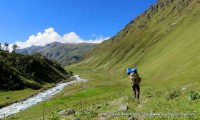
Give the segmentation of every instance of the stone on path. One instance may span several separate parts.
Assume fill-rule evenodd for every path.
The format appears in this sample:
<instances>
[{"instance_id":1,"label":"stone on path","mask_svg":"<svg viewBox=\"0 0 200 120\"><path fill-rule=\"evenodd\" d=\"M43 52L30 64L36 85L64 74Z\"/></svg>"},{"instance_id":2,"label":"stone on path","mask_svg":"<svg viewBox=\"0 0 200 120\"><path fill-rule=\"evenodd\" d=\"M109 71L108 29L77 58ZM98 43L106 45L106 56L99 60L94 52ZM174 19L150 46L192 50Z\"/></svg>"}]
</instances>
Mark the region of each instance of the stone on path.
<instances>
[{"instance_id":1,"label":"stone on path","mask_svg":"<svg viewBox=\"0 0 200 120\"><path fill-rule=\"evenodd\" d=\"M58 115L63 115L63 116L75 114L75 110L73 109L65 109L67 110L63 110L59 112L58 111Z\"/></svg>"},{"instance_id":2,"label":"stone on path","mask_svg":"<svg viewBox=\"0 0 200 120\"><path fill-rule=\"evenodd\" d=\"M123 110L128 110L128 106L126 105L121 105L118 110L120 111Z\"/></svg>"}]
</instances>

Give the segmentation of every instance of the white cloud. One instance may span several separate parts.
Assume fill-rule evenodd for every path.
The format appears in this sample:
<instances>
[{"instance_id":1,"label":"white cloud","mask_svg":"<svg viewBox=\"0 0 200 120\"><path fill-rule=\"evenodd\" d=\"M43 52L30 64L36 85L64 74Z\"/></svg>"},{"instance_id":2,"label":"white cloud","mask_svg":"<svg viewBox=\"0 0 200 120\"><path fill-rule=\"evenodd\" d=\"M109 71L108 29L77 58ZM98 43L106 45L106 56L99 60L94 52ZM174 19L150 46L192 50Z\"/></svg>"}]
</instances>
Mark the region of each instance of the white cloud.
<instances>
[{"instance_id":1,"label":"white cloud","mask_svg":"<svg viewBox=\"0 0 200 120\"><path fill-rule=\"evenodd\" d=\"M23 42L17 41L16 43L20 48L24 48L34 46L44 46L48 44L53 42L70 43L100 43L105 40L109 39L111 37L104 37L101 35L102 36L95 38L97 39L84 40L79 37L75 32L71 32L63 35L64 36L59 35L53 28L49 28L43 31L45 32L42 33L40 32L36 34L38 35L31 35L28 39L27 41Z\"/></svg>"}]
</instances>

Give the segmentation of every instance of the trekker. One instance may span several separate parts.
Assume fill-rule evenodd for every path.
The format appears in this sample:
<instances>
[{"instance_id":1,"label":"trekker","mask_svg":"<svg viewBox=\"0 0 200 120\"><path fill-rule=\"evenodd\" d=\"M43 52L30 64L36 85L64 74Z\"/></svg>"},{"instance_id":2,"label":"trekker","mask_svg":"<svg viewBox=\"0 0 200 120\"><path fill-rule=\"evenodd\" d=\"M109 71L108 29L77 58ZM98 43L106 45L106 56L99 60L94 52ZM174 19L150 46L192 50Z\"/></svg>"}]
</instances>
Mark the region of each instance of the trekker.
<instances>
[{"instance_id":1,"label":"trekker","mask_svg":"<svg viewBox=\"0 0 200 120\"><path fill-rule=\"evenodd\" d=\"M141 78L140 78L136 68L127 68L127 74L128 74L131 81L131 83L133 91L134 94L133 94L136 99L139 99L140 95L140 86Z\"/></svg>"}]
</instances>

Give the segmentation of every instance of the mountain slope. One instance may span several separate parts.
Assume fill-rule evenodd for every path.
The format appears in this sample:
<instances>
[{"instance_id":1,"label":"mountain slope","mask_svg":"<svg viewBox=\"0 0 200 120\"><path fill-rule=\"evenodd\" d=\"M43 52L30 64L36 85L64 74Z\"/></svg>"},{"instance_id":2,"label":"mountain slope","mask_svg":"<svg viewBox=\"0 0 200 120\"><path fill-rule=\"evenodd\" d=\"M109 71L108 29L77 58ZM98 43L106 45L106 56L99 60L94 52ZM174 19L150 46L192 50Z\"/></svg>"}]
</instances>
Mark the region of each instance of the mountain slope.
<instances>
[{"instance_id":1,"label":"mountain slope","mask_svg":"<svg viewBox=\"0 0 200 120\"><path fill-rule=\"evenodd\" d=\"M167 79L171 76L172 77L175 75L180 75L184 72L188 73L188 69L192 69L192 72L195 68L191 67L196 63L199 68L198 62L199 64L200 48L200 40L199 29L200 21L199 23L200 16L199 12L200 8L197 0L183 0L185 1L177 0L178 1L171 0L167 1L163 0L160 0L153 6L139 17L132 21L122 30L115 36L109 40L105 41L84 58L84 61L83 61L77 65L84 67L103 69L106 70L114 69L118 71L124 71L128 67L138 67L143 73L145 77L153 79Z\"/></svg>"},{"instance_id":2,"label":"mountain slope","mask_svg":"<svg viewBox=\"0 0 200 120\"><path fill-rule=\"evenodd\" d=\"M57 43L59 42L56 42L49 44L43 47L39 46L33 46L28 48L17 50L18 53L29 54L31 54L35 52L39 52L40 53L48 58L55 60L63 66L68 65L74 63L78 61L87 53L96 47L99 44L88 43L72 44L66 43L68 44Z\"/></svg>"},{"instance_id":3,"label":"mountain slope","mask_svg":"<svg viewBox=\"0 0 200 120\"><path fill-rule=\"evenodd\" d=\"M25 88L38 89L40 88L47 83L55 83L67 78L71 75L67 72L61 67L58 64L51 61L47 59L39 54L29 55L25 55L13 53L9 53L4 51L0 51L0 90L20 90Z\"/></svg>"}]
</instances>

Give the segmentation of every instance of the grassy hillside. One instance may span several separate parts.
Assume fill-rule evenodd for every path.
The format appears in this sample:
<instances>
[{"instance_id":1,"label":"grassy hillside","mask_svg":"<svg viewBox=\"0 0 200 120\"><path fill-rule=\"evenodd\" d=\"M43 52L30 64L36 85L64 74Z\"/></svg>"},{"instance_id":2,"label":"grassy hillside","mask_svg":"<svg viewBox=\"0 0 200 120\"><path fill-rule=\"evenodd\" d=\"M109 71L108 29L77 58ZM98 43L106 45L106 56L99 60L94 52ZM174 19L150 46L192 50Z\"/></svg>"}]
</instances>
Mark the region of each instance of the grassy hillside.
<instances>
[{"instance_id":1,"label":"grassy hillside","mask_svg":"<svg viewBox=\"0 0 200 120\"><path fill-rule=\"evenodd\" d=\"M104 42L93 51L85 57L85 61L79 64L84 67L98 68L108 70L114 67L121 70L127 67L134 66L139 67L146 66L146 64L152 63L156 61L162 61L167 64L168 63L176 64L176 57L186 57L183 55L190 55L190 59L191 58L198 57L198 53L199 37L198 33L199 17L198 10L199 12L199 7L196 0L190 1L186 0L184 2L176 1L171 1L159 2L133 21L132 21L122 30L115 36L111 39ZM188 48L192 46L193 50ZM194 54L189 54L189 52L195 53ZM188 61L187 57L184 61ZM170 55L173 52L174 56ZM164 62L161 58L165 59ZM155 70L150 70L153 72Z\"/></svg>"},{"instance_id":2,"label":"grassy hillside","mask_svg":"<svg viewBox=\"0 0 200 120\"><path fill-rule=\"evenodd\" d=\"M72 119L77 117L86 120L90 119L127 120L131 115L134 119L145 120L161 120L165 119L170 120L172 119L177 120L199 119L200 114L200 101L200 47L200 37L199 33L200 19L200 0L159 0L156 4L152 6L141 15L132 21L122 30L115 36L110 39L105 41L84 57L82 61L76 64L66 67L67 70L71 70L85 78L87 78L88 82L74 85L67 88L52 99L16 115L12 118L19 119L26 119L30 118L35 119L49 118L66 119ZM127 67L137 67L142 80L141 85L141 97L139 101L135 100L132 95L132 89L125 71ZM77 112L71 115L61 116L57 115L58 112L67 109L73 109ZM123 110L119 109L121 105L127 105L128 109ZM39 112L43 108L43 113ZM162 115L153 115L153 113ZM27 116L23 118L22 116Z\"/></svg>"},{"instance_id":3,"label":"grassy hillside","mask_svg":"<svg viewBox=\"0 0 200 120\"><path fill-rule=\"evenodd\" d=\"M199 13L200 9L199 4L197 0L189 0L179 1L181 0L173 1L174 0L167 1L163 1L161 0L153 6L139 17L132 21L122 30L115 36L109 40L105 41L101 44L93 51L85 57L83 61L76 65L82 68L90 68L109 71L115 71L119 72L123 75L127 67L137 67L144 79L157 81L158 80L165 81L163 80L174 79L181 76L190 77L193 81L195 76L195 78L199 78L198 69L200 60L199 56L200 46L199 48L200 42L199 28L200 22L200 15Z\"/></svg>"},{"instance_id":4,"label":"grassy hillside","mask_svg":"<svg viewBox=\"0 0 200 120\"><path fill-rule=\"evenodd\" d=\"M38 52L50 59L52 59L56 61L62 65L63 66L69 65L78 61L86 54L90 51L94 49L98 44L88 43L73 44L67 43L65 44L61 43L56 42L49 44L43 47L39 46L33 46L28 48L17 50L17 52L25 54L33 54L34 52Z\"/></svg>"},{"instance_id":5,"label":"grassy hillside","mask_svg":"<svg viewBox=\"0 0 200 120\"><path fill-rule=\"evenodd\" d=\"M29 55L25 55L13 53L9 53L4 51L0 51L0 77L1 81L0 90L20 90L26 88L38 89L41 88L43 84L48 83L53 83L58 82L65 78L69 77L69 74L60 66L58 64L51 61L44 57L39 54Z\"/></svg>"}]
</instances>

